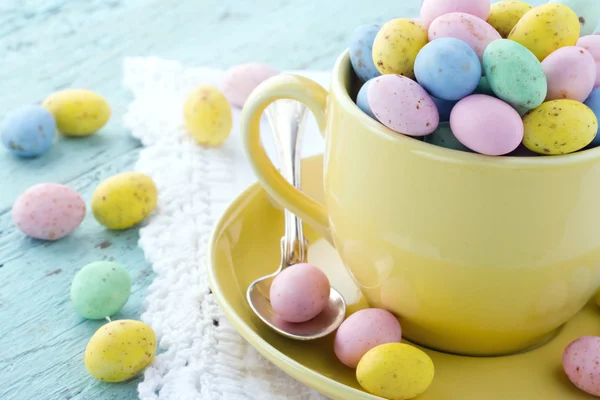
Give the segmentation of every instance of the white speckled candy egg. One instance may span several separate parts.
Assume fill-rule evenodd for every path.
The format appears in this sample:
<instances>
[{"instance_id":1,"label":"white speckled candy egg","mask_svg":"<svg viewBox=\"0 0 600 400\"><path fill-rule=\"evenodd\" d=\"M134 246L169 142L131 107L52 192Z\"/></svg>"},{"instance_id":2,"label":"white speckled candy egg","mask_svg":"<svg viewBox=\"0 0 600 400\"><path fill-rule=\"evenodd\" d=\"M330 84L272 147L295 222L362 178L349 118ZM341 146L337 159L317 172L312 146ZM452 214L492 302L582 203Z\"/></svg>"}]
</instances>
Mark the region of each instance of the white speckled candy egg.
<instances>
[{"instance_id":1,"label":"white speckled candy egg","mask_svg":"<svg viewBox=\"0 0 600 400\"><path fill-rule=\"evenodd\" d=\"M600 35L589 35L580 38L577 43L577 46L582 47L590 52L594 59L596 64L596 76L595 87L600 86Z\"/></svg>"},{"instance_id":2,"label":"white speckled candy egg","mask_svg":"<svg viewBox=\"0 0 600 400\"><path fill-rule=\"evenodd\" d=\"M486 21L490 13L490 9L491 5L489 0L425 0L422 5L420 14L423 25L428 28L433 21L438 17L445 14L456 12L468 13Z\"/></svg>"},{"instance_id":3,"label":"white speckled candy egg","mask_svg":"<svg viewBox=\"0 0 600 400\"><path fill-rule=\"evenodd\" d=\"M15 224L22 232L31 237L44 240L57 240L67 235L80 225L86 214L86 206L80 195L72 189L63 185L52 183L45 183L32 186L17 198L12 209L12 217Z\"/></svg>"},{"instance_id":4,"label":"white speckled candy egg","mask_svg":"<svg viewBox=\"0 0 600 400\"><path fill-rule=\"evenodd\" d=\"M565 373L571 382L580 389L595 396L600 396L600 337L588 336L584 336L570 343L564 351L562 360Z\"/></svg>"},{"instance_id":5,"label":"white speckled candy egg","mask_svg":"<svg viewBox=\"0 0 600 400\"><path fill-rule=\"evenodd\" d=\"M222 91L232 105L239 108L242 108L247 98L258 85L269 78L279 74L278 70L266 64L254 62L235 66L226 71L222 81Z\"/></svg>"},{"instance_id":6,"label":"white speckled candy egg","mask_svg":"<svg viewBox=\"0 0 600 400\"><path fill-rule=\"evenodd\" d=\"M586 49L576 46L568 46L557 50L544 59L542 66L547 79L548 89L546 100L569 99L584 102L590 94L595 85L596 77L596 65L593 57Z\"/></svg>"},{"instance_id":7,"label":"white speckled candy egg","mask_svg":"<svg viewBox=\"0 0 600 400\"><path fill-rule=\"evenodd\" d=\"M457 103L451 113L450 122L452 132L461 143L472 150L482 154L494 156L503 155L511 152L517 148L523 139L524 127L519 113L506 103L496 98L490 96L477 94L465 98Z\"/></svg>"},{"instance_id":8,"label":"white speckled candy egg","mask_svg":"<svg viewBox=\"0 0 600 400\"><path fill-rule=\"evenodd\" d=\"M373 308L369 308L358 311L347 318L337 330L334 342L334 351L339 360L348 367L352 368L356 368L361 358L370 350L375 347L386 343L401 342L401 327L395 316L386 310Z\"/></svg>"},{"instance_id":9,"label":"white speckled candy egg","mask_svg":"<svg viewBox=\"0 0 600 400\"><path fill-rule=\"evenodd\" d=\"M438 38L451 37L464 41L474 50L481 61L485 50L490 43L495 40L501 39L501 35L489 24L485 21L470 14L457 12L442 15L434 20L429 27L428 33L430 42Z\"/></svg>"},{"instance_id":10,"label":"white speckled candy egg","mask_svg":"<svg viewBox=\"0 0 600 400\"><path fill-rule=\"evenodd\" d=\"M382 124L397 132L412 136L424 136L433 132L439 124L439 115L435 104L430 96L418 83L404 76L390 74L375 78L373 82L368 89L368 101L375 116Z\"/></svg>"}]
</instances>

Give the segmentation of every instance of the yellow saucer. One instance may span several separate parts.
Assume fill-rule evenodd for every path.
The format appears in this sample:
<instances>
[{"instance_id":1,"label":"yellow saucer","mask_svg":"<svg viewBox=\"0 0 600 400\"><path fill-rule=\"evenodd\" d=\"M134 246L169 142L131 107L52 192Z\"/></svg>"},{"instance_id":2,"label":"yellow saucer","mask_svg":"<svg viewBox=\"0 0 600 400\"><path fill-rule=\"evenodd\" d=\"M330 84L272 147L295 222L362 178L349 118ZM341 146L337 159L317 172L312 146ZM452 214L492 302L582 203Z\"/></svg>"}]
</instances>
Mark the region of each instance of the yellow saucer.
<instances>
[{"instance_id":1,"label":"yellow saucer","mask_svg":"<svg viewBox=\"0 0 600 400\"><path fill-rule=\"evenodd\" d=\"M273 272L280 261L280 239L283 234L283 213L271 201L259 185L255 183L231 204L217 224L211 240L208 271L211 288L225 314L242 336L265 357L294 378L333 399L346 400L380 399L363 391L356 380L353 370L342 365L333 354L332 336L315 342L299 342L283 338L266 327L251 311L246 302L245 293L249 284L255 279ZM590 303L548 343L530 352L512 356L489 358L460 357L425 349L435 364L435 376L432 386L417 400L549 400L596 399L573 387L562 370L561 358L563 350L569 342L581 336L589 335L600 336L600 314L597 307ZM305 225L306 234L310 243L309 260L320 266L326 265L332 284L352 303L350 309L365 307L364 300L341 266L334 249ZM303 160L303 189L319 201L323 198L321 177L322 173L322 156Z\"/></svg>"}]
</instances>

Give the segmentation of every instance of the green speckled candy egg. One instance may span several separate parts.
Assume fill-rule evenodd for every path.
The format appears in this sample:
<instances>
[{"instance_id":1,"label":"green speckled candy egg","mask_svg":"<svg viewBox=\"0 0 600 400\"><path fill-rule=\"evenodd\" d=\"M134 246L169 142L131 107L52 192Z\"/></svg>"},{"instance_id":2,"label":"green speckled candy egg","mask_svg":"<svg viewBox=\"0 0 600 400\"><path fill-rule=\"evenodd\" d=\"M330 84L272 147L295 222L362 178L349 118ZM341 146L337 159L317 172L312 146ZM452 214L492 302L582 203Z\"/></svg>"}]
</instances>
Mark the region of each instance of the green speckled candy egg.
<instances>
[{"instance_id":1,"label":"green speckled candy egg","mask_svg":"<svg viewBox=\"0 0 600 400\"><path fill-rule=\"evenodd\" d=\"M71 289L71 300L76 312L85 318L92 319L101 319L112 316L119 312L126 302L130 294L131 288L131 281L130 276L126 269L117 263L105 261L98 261L86 265L76 274L72 282Z\"/></svg>"},{"instance_id":2,"label":"green speckled candy egg","mask_svg":"<svg viewBox=\"0 0 600 400\"><path fill-rule=\"evenodd\" d=\"M130 320L117 320L109 323L98 329L90 340L86 348L84 358L85 365L90 374L99 380L109 382L121 382L133 378L151 363L154 357L156 349L156 336L151 327L140 321Z\"/></svg>"},{"instance_id":3,"label":"green speckled candy egg","mask_svg":"<svg viewBox=\"0 0 600 400\"><path fill-rule=\"evenodd\" d=\"M530 109L538 107L545 99L547 92L547 81L541 64L534 54L526 48L518 43L507 39L501 39L492 42L484 52L483 65L489 84L496 96L515 107Z\"/></svg>"}]
</instances>

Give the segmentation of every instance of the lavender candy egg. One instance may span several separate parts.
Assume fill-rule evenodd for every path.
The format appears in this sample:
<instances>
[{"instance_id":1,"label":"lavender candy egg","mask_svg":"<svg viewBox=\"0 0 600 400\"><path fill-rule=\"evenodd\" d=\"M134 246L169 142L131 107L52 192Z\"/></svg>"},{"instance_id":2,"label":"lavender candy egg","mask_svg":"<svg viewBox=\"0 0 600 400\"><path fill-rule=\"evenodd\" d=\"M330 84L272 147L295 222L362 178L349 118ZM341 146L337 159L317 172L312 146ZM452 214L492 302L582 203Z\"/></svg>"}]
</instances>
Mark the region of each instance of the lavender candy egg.
<instances>
[{"instance_id":1,"label":"lavender candy egg","mask_svg":"<svg viewBox=\"0 0 600 400\"><path fill-rule=\"evenodd\" d=\"M253 62L235 66L226 71L223 77L222 84L222 91L225 96L234 107L242 108L247 98L257 86L267 79L279 74L278 70L266 64Z\"/></svg>"},{"instance_id":2,"label":"lavender candy egg","mask_svg":"<svg viewBox=\"0 0 600 400\"><path fill-rule=\"evenodd\" d=\"M562 360L564 370L569 380L580 389L594 396L600 396L600 368L597 367L600 363L600 337L588 336L584 336L570 343L564 351Z\"/></svg>"},{"instance_id":3,"label":"lavender candy egg","mask_svg":"<svg viewBox=\"0 0 600 400\"><path fill-rule=\"evenodd\" d=\"M379 25L360 25L353 33L351 38L349 47L351 64L357 76L364 82L381 75L374 64L372 53L373 43L377 34L381 28Z\"/></svg>"},{"instance_id":4,"label":"lavender candy egg","mask_svg":"<svg viewBox=\"0 0 600 400\"><path fill-rule=\"evenodd\" d=\"M8 114L2 123L0 128L2 143L11 153L19 157L27 158L39 156L45 152L51 147L57 131L56 121L52 113L41 106L33 105L26 105Z\"/></svg>"},{"instance_id":5,"label":"lavender candy egg","mask_svg":"<svg viewBox=\"0 0 600 400\"><path fill-rule=\"evenodd\" d=\"M434 132L439 123L439 114L435 104L430 95L417 83L411 79L400 75L386 74L374 79L368 90L368 102L377 120L387 127L397 132L410 136L424 136Z\"/></svg>"},{"instance_id":6,"label":"lavender candy egg","mask_svg":"<svg viewBox=\"0 0 600 400\"><path fill-rule=\"evenodd\" d=\"M371 117L371 118L376 119L376 118L369 104L368 99L368 90L373 80L371 79L364 84L359 91L357 97L356 103L359 108L365 113Z\"/></svg>"},{"instance_id":7,"label":"lavender candy egg","mask_svg":"<svg viewBox=\"0 0 600 400\"><path fill-rule=\"evenodd\" d=\"M445 14L456 12L461 12L473 15L485 21L488 17L490 13L491 5L489 0L424 0L421 9L420 17L424 26L428 28L433 21L438 17Z\"/></svg>"},{"instance_id":8,"label":"lavender candy egg","mask_svg":"<svg viewBox=\"0 0 600 400\"><path fill-rule=\"evenodd\" d=\"M542 66L547 80L548 88L546 101L564 99L569 99L584 102L591 92L594 87L596 79L596 64L594 59L588 50L577 46L568 46L558 49L552 53L542 61Z\"/></svg>"}]
</instances>

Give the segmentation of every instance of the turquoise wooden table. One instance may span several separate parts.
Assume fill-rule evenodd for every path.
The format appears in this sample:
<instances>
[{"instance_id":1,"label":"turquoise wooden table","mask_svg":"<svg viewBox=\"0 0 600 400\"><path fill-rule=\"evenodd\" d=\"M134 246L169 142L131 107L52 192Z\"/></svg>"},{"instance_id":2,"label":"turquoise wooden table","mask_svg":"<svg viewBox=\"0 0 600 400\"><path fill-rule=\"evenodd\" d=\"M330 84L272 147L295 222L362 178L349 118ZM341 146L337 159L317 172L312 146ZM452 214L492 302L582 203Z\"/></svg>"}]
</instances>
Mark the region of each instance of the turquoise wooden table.
<instances>
[{"instance_id":1,"label":"turquoise wooden table","mask_svg":"<svg viewBox=\"0 0 600 400\"><path fill-rule=\"evenodd\" d=\"M98 260L114 260L127 267L133 279L132 296L116 318L139 319L147 287L153 279L152 269L137 246L138 231L111 232L100 226L89 213L89 199L98 183L113 174L132 169L141 144L132 138L120 123L131 95L121 86L121 67L124 56L155 56L179 60L190 65L207 65L226 68L233 64L250 61L263 61L284 69L330 69L339 53L344 49L354 28L363 23L381 23L398 16L416 16L421 0L361 2L308 0L300 1L276 0L173 0L5 0L0 3L0 118L10 110L23 104L39 102L53 91L66 88L86 88L104 95L112 106L113 115L109 124L95 136L82 139L61 138L43 157L32 160L19 160L0 148L0 400L86 399L134 399L139 378L122 384L101 383L88 376L83 363L83 352L90 337L103 322L87 321L74 314L69 299L69 286L74 275L84 264ZM18 195L30 186L42 182L65 183L80 192L88 204L88 217L72 235L56 242L43 242L27 238L14 228L11 218L11 205Z\"/></svg>"}]
</instances>

